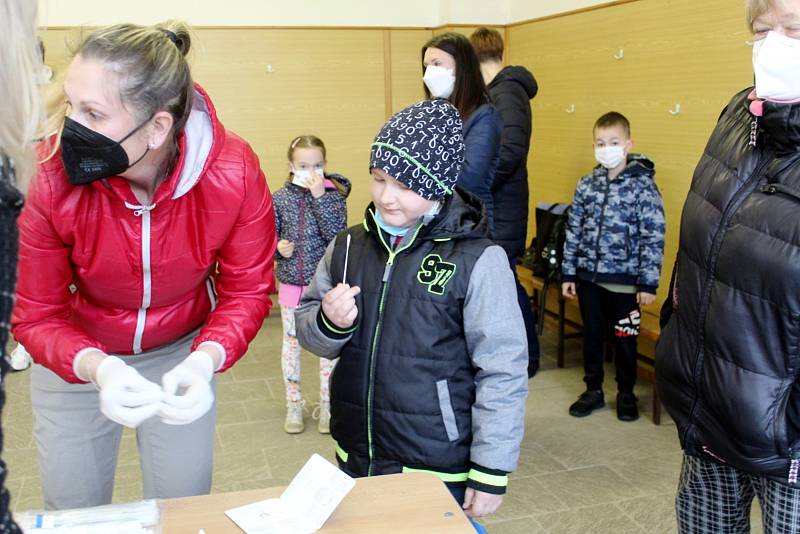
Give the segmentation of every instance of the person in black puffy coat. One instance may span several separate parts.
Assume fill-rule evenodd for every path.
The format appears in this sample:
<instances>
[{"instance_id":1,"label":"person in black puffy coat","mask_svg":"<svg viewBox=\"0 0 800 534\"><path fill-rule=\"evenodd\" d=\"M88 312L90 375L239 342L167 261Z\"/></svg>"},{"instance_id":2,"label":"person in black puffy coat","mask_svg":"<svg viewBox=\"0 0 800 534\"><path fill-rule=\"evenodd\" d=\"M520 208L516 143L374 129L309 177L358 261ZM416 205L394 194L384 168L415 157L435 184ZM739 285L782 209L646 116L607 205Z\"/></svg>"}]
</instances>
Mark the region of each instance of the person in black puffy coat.
<instances>
[{"instance_id":1,"label":"person in black puffy coat","mask_svg":"<svg viewBox=\"0 0 800 534\"><path fill-rule=\"evenodd\" d=\"M679 249L668 299L662 312L662 331L655 355L658 393L677 426L684 457L676 501L680 533L749 532L750 506L755 495L761 504L764 533L800 533L800 309L800 102L800 30L800 1L748 0L748 21L754 34L753 61L756 85L735 95L721 115L695 171L682 214Z\"/></svg>"},{"instance_id":2,"label":"person in black puffy coat","mask_svg":"<svg viewBox=\"0 0 800 534\"><path fill-rule=\"evenodd\" d=\"M0 67L4 80L0 87L0 100L3 104L0 108L0 142L0 412L5 402L5 376L9 368L6 358L6 348L9 338L10 319L14 302L18 254L18 231L16 221L23 204L23 196L18 188L17 179L23 186L34 171L35 160L32 150L32 140L41 135L39 92L34 81L42 69L38 46L36 22L37 3L24 0L0 0ZM21 529L17 526L10 512L10 495L5 485L7 471L5 463L0 459L0 534L20 533ZM0 429L0 453L2 450L2 429Z\"/></svg>"},{"instance_id":3,"label":"person in black puffy coat","mask_svg":"<svg viewBox=\"0 0 800 534\"><path fill-rule=\"evenodd\" d=\"M5 402L5 393L4 378L9 369L9 364L6 358L6 347L9 336L9 323L14 301L18 245L18 238L16 219L23 204L22 194L15 187L14 171L10 159L0 155L0 374L2 378L0 385L0 410ZM0 533L20 532L10 515L9 507L10 495L4 484L7 472L4 462L0 459ZM0 428L0 452L2 449L2 432Z\"/></svg>"},{"instance_id":4,"label":"person in black puffy coat","mask_svg":"<svg viewBox=\"0 0 800 534\"><path fill-rule=\"evenodd\" d=\"M281 362L286 393L287 411L284 430L291 434L304 431L303 413L306 402L302 399L300 380L300 347L295 335L294 311L305 288L310 282L329 242L347 227L346 199L351 189L350 181L338 174L325 173L326 149L324 143L316 136L304 135L293 139L287 152L290 174L286 184L273 195L277 233L279 237L277 261L277 278L280 283L279 298L284 331ZM336 361L320 359L320 400L312 415L318 420L318 432L329 434L330 409L329 392L329 378Z\"/></svg>"},{"instance_id":5,"label":"person in black puffy coat","mask_svg":"<svg viewBox=\"0 0 800 534\"><path fill-rule=\"evenodd\" d=\"M494 241L505 249L515 275L518 297L528 338L529 356L528 376L532 377L538 369L540 352L536 329L536 319L531 307L530 298L516 276L516 262L525 252L529 204L529 192L527 162L532 131L532 117L530 101L538 94L538 84L529 70L521 66L503 67L503 41L500 33L491 28L481 27L472 34L470 39L479 60L481 72L492 102L502 116L503 126L500 142L499 161L491 189L494 212Z\"/></svg>"}]
</instances>

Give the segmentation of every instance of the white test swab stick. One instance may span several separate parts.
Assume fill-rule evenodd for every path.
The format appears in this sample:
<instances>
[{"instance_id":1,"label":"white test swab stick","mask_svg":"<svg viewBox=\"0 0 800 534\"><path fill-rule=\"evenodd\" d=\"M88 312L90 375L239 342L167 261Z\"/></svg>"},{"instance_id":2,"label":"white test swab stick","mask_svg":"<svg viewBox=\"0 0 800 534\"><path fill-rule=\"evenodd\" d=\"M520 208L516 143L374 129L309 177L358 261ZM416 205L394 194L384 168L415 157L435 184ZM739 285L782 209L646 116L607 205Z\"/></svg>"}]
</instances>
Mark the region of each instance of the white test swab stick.
<instances>
[{"instance_id":1,"label":"white test swab stick","mask_svg":"<svg viewBox=\"0 0 800 534\"><path fill-rule=\"evenodd\" d=\"M346 285L347 271L349 255L349 251L351 240L351 234L348 233L346 240L346 247L344 263L344 267L342 284Z\"/></svg>"}]
</instances>

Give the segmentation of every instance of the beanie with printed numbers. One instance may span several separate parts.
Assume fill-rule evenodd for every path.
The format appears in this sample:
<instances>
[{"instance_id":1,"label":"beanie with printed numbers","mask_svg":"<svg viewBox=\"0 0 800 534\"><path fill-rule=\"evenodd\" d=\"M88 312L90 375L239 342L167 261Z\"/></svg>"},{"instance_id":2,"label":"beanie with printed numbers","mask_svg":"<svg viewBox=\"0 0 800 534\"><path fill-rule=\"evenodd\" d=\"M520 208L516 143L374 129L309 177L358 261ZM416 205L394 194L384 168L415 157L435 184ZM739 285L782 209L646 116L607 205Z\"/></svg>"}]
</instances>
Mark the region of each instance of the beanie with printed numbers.
<instances>
[{"instance_id":1,"label":"beanie with printed numbers","mask_svg":"<svg viewBox=\"0 0 800 534\"><path fill-rule=\"evenodd\" d=\"M462 123L456 108L444 99L421 101L402 110L390 118L381 129L375 138L371 148L370 169L377 168L381 169L424 198L430 200L441 200L452 193L462 168L465 150Z\"/></svg>"}]
</instances>

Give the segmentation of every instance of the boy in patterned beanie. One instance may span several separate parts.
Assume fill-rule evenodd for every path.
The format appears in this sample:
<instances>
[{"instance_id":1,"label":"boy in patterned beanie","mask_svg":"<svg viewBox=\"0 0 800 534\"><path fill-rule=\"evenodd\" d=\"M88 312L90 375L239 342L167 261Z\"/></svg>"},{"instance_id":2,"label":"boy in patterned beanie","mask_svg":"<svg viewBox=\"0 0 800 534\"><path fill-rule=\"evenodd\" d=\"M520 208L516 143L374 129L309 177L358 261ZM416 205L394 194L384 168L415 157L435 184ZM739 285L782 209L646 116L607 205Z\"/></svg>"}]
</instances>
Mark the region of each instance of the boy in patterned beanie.
<instances>
[{"instance_id":1,"label":"boy in patterned beanie","mask_svg":"<svg viewBox=\"0 0 800 534\"><path fill-rule=\"evenodd\" d=\"M508 473L516 467L522 435L527 384L527 346L513 278L504 250L488 239L488 226L479 201L455 185L463 162L464 147L461 121L455 108L442 99L415 103L388 119L371 146L372 203L368 206L364 222L343 232L330 245L296 311L297 338L305 348L323 358L341 358L331 378L331 428L340 468L357 477L422 470L440 476L469 516L480 517L497 511L505 492Z\"/></svg>"},{"instance_id":2,"label":"boy in patterned beanie","mask_svg":"<svg viewBox=\"0 0 800 534\"><path fill-rule=\"evenodd\" d=\"M441 200L452 193L463 163L465 149L463 140L462 125L457 109L444 99L423 101L402 110L386 122L373 141L369 169L379 169L392 176L421 197L428 200Z\"/></svg>"}]
</instances>

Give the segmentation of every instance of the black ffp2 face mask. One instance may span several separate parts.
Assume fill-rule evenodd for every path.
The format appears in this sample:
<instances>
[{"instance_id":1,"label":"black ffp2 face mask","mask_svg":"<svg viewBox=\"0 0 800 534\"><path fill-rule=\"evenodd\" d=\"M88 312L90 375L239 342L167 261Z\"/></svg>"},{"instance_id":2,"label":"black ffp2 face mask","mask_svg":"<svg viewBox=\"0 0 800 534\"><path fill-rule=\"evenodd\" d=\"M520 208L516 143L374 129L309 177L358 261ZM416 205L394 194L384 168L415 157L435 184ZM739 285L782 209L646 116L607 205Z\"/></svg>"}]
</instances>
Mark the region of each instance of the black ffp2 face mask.
<instances>
[{"instance_id":1,"label":"black ffp2 face mask","mask_svg":"<svg viewBox=\"0 0 800 534\"><path fill-rule=\"evenodd\" d=\"M134 162L130 164L128 156L121 144L144 126L150 119L141 124L119 141L115 141L71 119L66 117L60 140L62 160L71 185L86 185L104 178L118 175L125 171L142 160L149 150L149 145L142 155Z\"/></svg>"}]
</instances>

